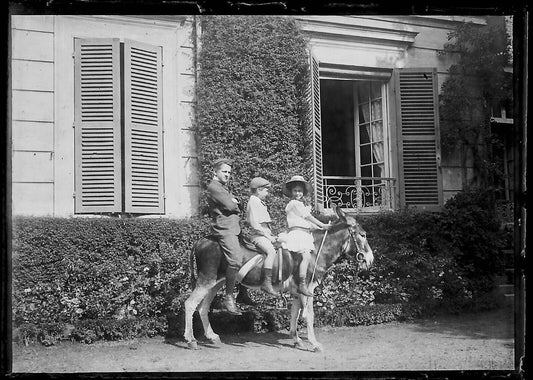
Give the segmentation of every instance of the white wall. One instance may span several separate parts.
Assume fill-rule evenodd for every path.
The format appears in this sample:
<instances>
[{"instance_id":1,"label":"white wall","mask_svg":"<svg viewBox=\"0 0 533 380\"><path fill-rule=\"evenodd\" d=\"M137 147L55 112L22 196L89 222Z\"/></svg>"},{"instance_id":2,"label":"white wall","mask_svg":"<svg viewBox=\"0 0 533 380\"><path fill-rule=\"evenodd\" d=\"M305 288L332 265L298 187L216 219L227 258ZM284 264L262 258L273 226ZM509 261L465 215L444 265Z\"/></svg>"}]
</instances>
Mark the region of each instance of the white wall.
<instances>
[{"instance_id":1,"label":"white wall","mask_svg":"<svg viewBox=\"0 0 533 380\"><path fill-rule=\"evenodd\" d=\"M12 48L11 52L12 110L11 130L12 142L12 211L14 215L54 215L54 142L53 138L54 124L54 83L53 79L54 61L54 16L12 16L11 33Z\"/></svg>"},{"instance_id":2,"label":"white wall","mask_svg":"<svg viewBox=\"0 0 533 380\"><path fill-rule=\"evenodd\" d=\"M193 17L176 16L176 20L155 17L150 19L122 16L12 16L12 68L13 92L12 96L13 190L13 215L39 215L72 216L74 212L74 67L73 56L74 38L112 38L129 39L163 47L163 102L165 217L178 218L192 215L197 212L198 194L197 155L193 132L196 74L194 68L195 43L193 36Z\"/></svg>"}]
</instances>

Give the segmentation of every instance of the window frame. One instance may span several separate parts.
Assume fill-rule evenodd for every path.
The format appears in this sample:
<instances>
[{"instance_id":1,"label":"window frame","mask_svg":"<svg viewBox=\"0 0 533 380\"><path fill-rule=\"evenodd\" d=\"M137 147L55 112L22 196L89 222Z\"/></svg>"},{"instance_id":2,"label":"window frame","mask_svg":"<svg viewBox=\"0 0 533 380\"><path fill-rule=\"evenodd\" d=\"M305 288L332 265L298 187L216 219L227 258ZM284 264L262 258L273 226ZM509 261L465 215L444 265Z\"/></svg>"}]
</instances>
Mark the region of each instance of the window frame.
<instances>
[{"instance_id":1,"label":"window frame","mask_svg":"<svg viewBox=\"0 0 533 380\"><path fill-rule=\"evenodd\" d=\"M390 126L388 112L388 104L389 100L388 93L388 82L380 81L381 103L383 135L383 162L384 168L380 177L387 178L392 178L391 171L392 164L389 152L389 144ZM360 104L359 101L357 81L353 80L354 118L354 129L355 159L356 177L362 177L361 145L360 138L360 127L359 108ZM361 200L358 200L357 210L361 212L377 212L383 209L382 206L365 206L361 204ZM371 106L372 98L370 95L369 100L370 114L371 116ZM361 82L368 83L376 82L371 80L361 80ZM372 157L372 139L369 144ZM390 202L393 209L394 207L394 202ZM370 126L372 122L372 118L369 119ZM390 193L393 194L393 188Z\"/></svg>"}]
</instances>

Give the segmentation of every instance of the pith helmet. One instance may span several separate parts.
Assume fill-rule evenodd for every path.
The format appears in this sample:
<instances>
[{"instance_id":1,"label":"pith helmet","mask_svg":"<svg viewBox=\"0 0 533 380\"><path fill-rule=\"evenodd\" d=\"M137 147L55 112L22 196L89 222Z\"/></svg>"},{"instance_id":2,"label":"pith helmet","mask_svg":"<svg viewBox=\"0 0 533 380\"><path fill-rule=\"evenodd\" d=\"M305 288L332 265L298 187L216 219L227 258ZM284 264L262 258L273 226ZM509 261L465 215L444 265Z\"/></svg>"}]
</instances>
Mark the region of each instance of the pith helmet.
<instances>
[{"instance_id":1,"label":"pith helmet","mask_svg":"<svg viewBox=\"0 0 533 380\"><path fill-rule=\"evenodd\" d=\"M285 183L285 185L283 189L283 193L288 197L292 197L292 193L291 193L293 185L296 184L301 184L304 190L304 195L306 195L311 192L312 192L312 186L305 180L303 176L297 175L293 176L291 179Z\"/></svg>"}]
</instances>

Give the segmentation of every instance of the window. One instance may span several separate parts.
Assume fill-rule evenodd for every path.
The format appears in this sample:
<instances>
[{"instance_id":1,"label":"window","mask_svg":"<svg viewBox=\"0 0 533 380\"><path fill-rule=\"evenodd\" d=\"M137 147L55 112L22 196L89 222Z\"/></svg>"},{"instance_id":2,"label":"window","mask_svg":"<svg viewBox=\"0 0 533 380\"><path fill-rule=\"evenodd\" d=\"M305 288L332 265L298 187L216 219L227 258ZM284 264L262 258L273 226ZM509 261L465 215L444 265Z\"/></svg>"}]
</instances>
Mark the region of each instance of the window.
<instances>
[{"instance_id":1,"label":"window","mask_svg":"<svg viewBox=\"0 0 533 380\"><path fill-rule=\"evenodd\" d=\"M407 69L389 70L320 63L310 56L311 78L309 90L309 99L311 106L309 134L313 138L311 151L313 167L310 172L315 189L315 204L318 209L329 208L332 203L347 209L368 212L401 207L415 207L425 209L439 208L442 203L442 197L436 90L436 72L432 69ZM395 98L388 95L395 94Z\"/></svg>"},{"instance_id":2,"label":"window","mask_svg":"<svg viewBox=\"0 0 533 380\"><path fill-rule=\"evenodd\" d=\"M363 209L367 211L376 211L382 208L391 208L392 184L389 178L388 146L386 126L387 125L385 104L386 82L375 80L338 80L322 79L320 83L321 103L323 174L323 185L327 203L331 202L348 209Z\"/></svg>"},{"instance_id":3,"label":"window","mask_svg":"<svg viewBox=\"0 0 533 380\"><path fill-rule=\"evenodd\" d=\"M161 48L128 40L122 42L118 39L75 39L75 113L74 117L75 139L75 213L164 213L162 146L162 112L161 108L162 82L162 71Z\"/></svg>"}]
</instances>

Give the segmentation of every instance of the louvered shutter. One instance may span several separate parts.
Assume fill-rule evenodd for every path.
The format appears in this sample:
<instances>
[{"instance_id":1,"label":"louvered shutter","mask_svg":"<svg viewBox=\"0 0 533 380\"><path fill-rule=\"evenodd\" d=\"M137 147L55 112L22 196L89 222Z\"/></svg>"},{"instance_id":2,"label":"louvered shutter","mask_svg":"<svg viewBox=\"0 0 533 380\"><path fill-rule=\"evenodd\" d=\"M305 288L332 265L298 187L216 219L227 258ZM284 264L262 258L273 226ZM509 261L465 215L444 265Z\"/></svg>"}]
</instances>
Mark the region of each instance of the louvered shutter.
<instances>
[{"instance_id":1,"label":"louvered shutter","mask_svg":"<svg viewBox=\"0 0 533 380\"><path fill-rule=\"evenodd\" d=\"M75 136L75 213L116 212L121 211L121 189L120 116L120 52L118 39L75 39L75 94L74 98L75 110L74 120Z\"/></svg>"},{"instance_id":2,"label":"louvered shutter","mask_svg":"<svg viewBox=\"0 0 533 380\"><path fill-rule=\"evenodd\" d=\"M324 210L323 179L322 148L321 119L320 92L319 61L310 53L309 57L310 69L310 77L308 89L309 114L308 117L308 138L311 142L311 150L312 164L309 175L313 186L315 206L317 210Z\"/></svg>"},{"instance_id":3,"label":"louvered shutter","mask_svg":"<svg viewBox=\"0 0 533 380\"><path fill-rule=\"evenodd\" d=\"M416 207L424 209L434 209L442 205L442 189L440 165L440 151L438 121L437 80L435 69L401 69L396 71L396 90L398 110L398 117L400 129L398 134L399 140L399 153L400 191L402 204L407 207Z\"/></svg>"},{"instance_id":4,"label":"louvered shutter","mask_svg":"<svg viewBox=\"0 0 533 380\"><path fill-rule=\"evenodd\" d=\"M164 213L162 131L162 61L161 48L132 41L126 40L124 44L124 131L125 211L133 213Z\"/></svg>"}]
</instances>

